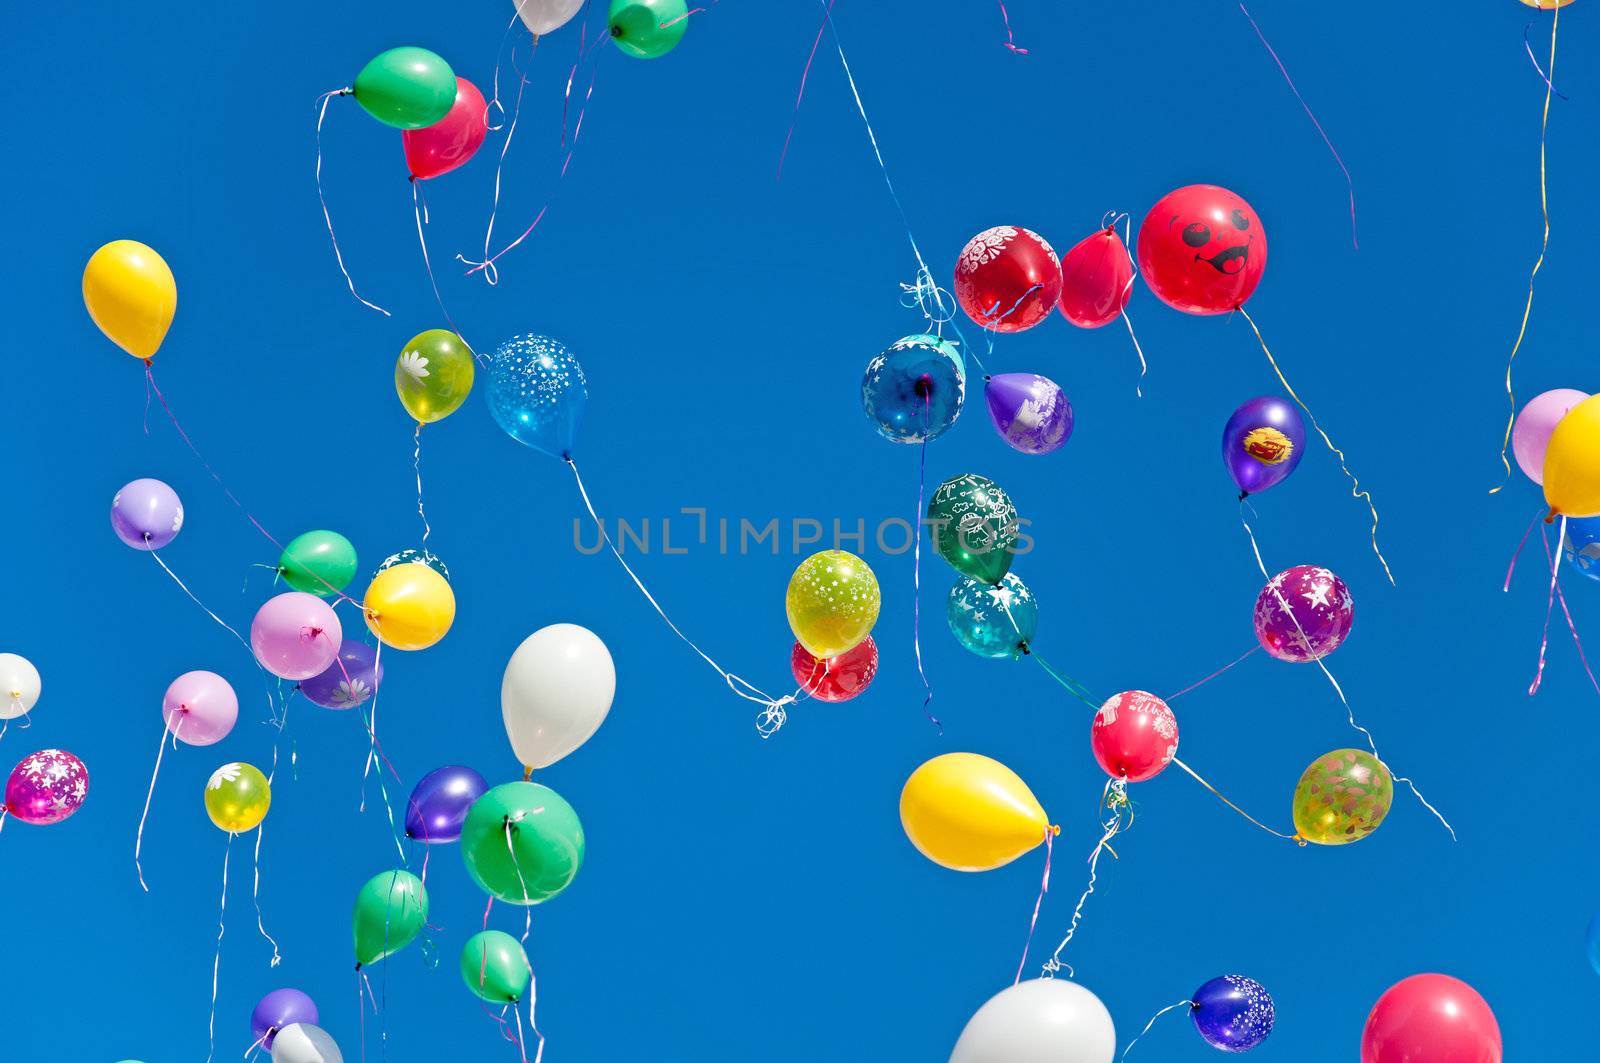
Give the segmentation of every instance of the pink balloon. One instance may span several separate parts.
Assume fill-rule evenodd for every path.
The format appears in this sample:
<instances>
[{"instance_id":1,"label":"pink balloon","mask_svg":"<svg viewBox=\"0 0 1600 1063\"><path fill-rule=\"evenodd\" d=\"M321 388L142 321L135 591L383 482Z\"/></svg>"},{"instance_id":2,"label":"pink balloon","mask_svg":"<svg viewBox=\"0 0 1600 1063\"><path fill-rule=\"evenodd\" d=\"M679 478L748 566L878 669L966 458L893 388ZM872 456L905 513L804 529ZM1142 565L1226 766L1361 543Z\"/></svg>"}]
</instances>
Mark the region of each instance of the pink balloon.
<instances>
[{"instance_id":1,"label":"pink balloon","mask_svg":"<svg viewBox=\"0 0 1600 1063\"><path fill-rule=\"evenodd\" d=\"M1441 974L1418 974L1402 980L1383 993L1371 1011L1362 1034L1361 1063L1502 1063L1502 1040L1496 1018L1487 1003L1472 987L1457 979Z\"/></svg>"},{"instance_id":2,"label":"pink balloon","mask_svg":"<svg viewBox=\"0 0 1600 1063\"><path fill-rule=\"evenodd\" d=\"M35 753L18 764L11 773L5 787L4 811L27 823L45 825L62 821L75 813L86 798L89 780L86 768L76 756L63 750L47 749Z\"/></svg>"},{"instance_id":3,"label":"pink balloon","mask_svg":"<svg viewBox=\"0 0 1600 1063\"><path fill-rule=\"evenodd\" d=\"M429 127L402 131L403 145L409 170L413 179L423 180L438 176L462 165L472 157L484 141L487 133L487 105L481 93L472 83L458 76L455 102L443 118Z\"/></svg>"},{"instance_id":4,"label":"pink balloon","mask_svg":"<svg viewBox=\"0 0 1600 1063\"><path fill-rule=\"evenodd\" d=\"M341 624L332 607L322 599L306 592L286 592L269 599L258 611L251 625L251 647L258 661L272 675L294 681L307 679L324 672L337 656L342 640Z\"/></svg>"},{"instance_id":5,"label":"pink balloon","mask_svg":"<svg viewBox=\"0 0 1600 1063\"><path fill-rule=\"evenodd\" d=\"M1545 455L1550 438L1558 422L1575 406L1589 397L1586 393L1571 389L1555 389L1536 396L1525 405L1516 418L1512 434L1512 448L1518 466L1533 483L1541 485Z\"/></svg>"},{"instance_id":6,"label":"pink balloon","mask_svg":"<svg viewBox=\"0 0 1600 1063\"><path fill-rule=\"evenodd\" d=\"M195 746L206 746L218 742L232 730L238 715L238 702L234 691L224 678L210 671L197 670L184 673L172 682L165 693L162 710L167 729L177 738Z\"/></svg>"}]
</instances>

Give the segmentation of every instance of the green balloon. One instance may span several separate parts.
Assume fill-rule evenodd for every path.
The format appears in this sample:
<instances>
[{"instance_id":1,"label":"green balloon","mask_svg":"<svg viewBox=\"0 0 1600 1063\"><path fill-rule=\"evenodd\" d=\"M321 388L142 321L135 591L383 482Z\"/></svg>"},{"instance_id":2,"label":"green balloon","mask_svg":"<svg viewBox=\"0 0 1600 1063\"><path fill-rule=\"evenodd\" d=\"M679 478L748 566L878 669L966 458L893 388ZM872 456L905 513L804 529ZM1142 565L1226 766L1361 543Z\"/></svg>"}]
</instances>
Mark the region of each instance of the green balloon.
<instances>
[{"instance_id":1,"label":"green balloon","mask_svg":"<svg viewBox=\"0 0 1600 1063\"><path fill-rule=\"evenodd\" d=\"M937 553L960 572L988 584L998 585L1012 566L1014 547L1019 535L1019 520L1015 507L1006 492L990 480L974 474L966 474L941 482L930 500L927 513Z\"/></svg>"},{"instance_id":2,"label":"green balloon","mask_svg":"<svg viewBox=\"0 0 1600 1063\"><path fill-rule=\"evenodd\" d=\"M464 946L460 959L461 975L468 988L483 1000L493 1003L518 1003L530 984L531 968L521 943L511 935L499 930L488 930L473 935Z\"/></svg>"},{"instance_id":3,"label":"green balloon","mask_svg":"<svg viewBox=\"0 0 1600 1063\"><path fill-rule=\"evenodd\" d=\"M362 70L354 82L353 91L356 100L374 117L385 124L402 129L419 129L438 123L454 104L457 88L456 76L444 59L425 48L406 46L391 49L376 56Z\"/></svg>"},{"instance_id":4,"label":"green balloon","mask_svg":"<svg viewBox=\"0 0 1600 1063\"><path fill-rule=\"evenodd\" d=\"M553 789L530 782L513 782L494 787L472 804L461 831L460 848L469 874L479 886L499 900L516 905L538 904L557 895L573 881L582 864L585 846L582 826L574 809Z\"/></svg>"},{"instance_id":5,"label":"green balloon","mask_svg":"<svg viewBox=\"0 0 1600 1063\"><path fill-rule=\"evenodd\" d=\"M341 534L328 530L315 530L299 535L288 543L279 558L279 573L293 589L325 597L332 596L346 587L356 575L358 562L354 545Z\"/></svg>"},{"instance_id":6,"label":"green balloon","mask_svg":"<svg viewBox=\"0 0 1600 1063\"><path fill-rule=\"evenodd\" d=\"M397 952L416 938L426 924L429 905L426 889L417 877L406 871L397 869L376 874L363 886L357 897L352 918L354 949L358 968L373 963Z\"/></svg>"},{"instance_id":7,"label":"green balloon","mask_svg":"<svg viewBox=\"0 0 1600 1063\"><path fill-rule=\"evenodd\" d=\"M686 0L611 0L608 13L608 28L614 42L623 52L635 58L652 59L664 55L677 45L688 27Z\"/></svg>"}]
</instances>

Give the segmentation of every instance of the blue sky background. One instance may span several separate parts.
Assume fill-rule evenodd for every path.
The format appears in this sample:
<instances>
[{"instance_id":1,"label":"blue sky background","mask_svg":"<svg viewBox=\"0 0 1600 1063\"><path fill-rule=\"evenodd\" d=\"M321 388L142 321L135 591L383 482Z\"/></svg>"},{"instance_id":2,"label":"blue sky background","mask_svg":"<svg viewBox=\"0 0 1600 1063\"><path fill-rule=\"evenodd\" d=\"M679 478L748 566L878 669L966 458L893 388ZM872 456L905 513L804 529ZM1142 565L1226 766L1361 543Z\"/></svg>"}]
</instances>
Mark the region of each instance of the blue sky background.
<instances>
[{"instance_id":1,"label":"blue sky background","mask_svg":"<svg viewBox=\"0 0 1600 1063\"><path fill-rule=\"evenodd\" d=\"M839 4L835 19L919 244L942 277L970 235L994 224L1027 224L1065 250L1115 208L1141 214L1171 187L1204 180L1237 189L1265 219L1272 259L1251 308L1288 372L1377 496L1394 590L1367 549L1366 516L1321 448L1256 505L1268 566L1323 563L1345 576L1358 604L1354 635L1330 662L1391 764L1415 777L1461 833L1457 844L1406 795L1377 835L1353 848L1301 850L1255 830L1175 770L1137 787L1138 825L1119 842L1068 957L1129 1038L1153 1011L1221 972L1252 975L1275 994L1279 1028L1254 1059L1349 1061L1371 1002L1404 975L1445 970L1478 986L1497 1011L1512 1058L1574 1058L1600 1035L1582 932L1599 904L1592 830L1597 700L1557 618L1544 689L1528 698L1545 598L1536 561L1502 594L1503 567L1540 498L1523 479L1491 498L1506 407L1501 375L1538 243L1538 81L1522 48L1522 5L1320 7L1263 0L1253 9L1355 173L1362 249L1352 250L1342 177L1235 5L1008 5L1023 57L1007 52L997 6L970 3ZM274 551L233 509L155 408L145 435L141 367L98 335L79 300L81 264L101 242L128 236L156 245L179 277L180 309L155 371L185 425L232 487L279 538L331 526L357 543L364 569L418 540L409 425L391 386L394 357L411 334L443 324L419 260L398 134L335 100L325 132L327 194L352 273L387 320L351 300L332 260L312 184L314 101L387 46L424 44L486 89L509 3L33 6L7 20L14 151L8 167L6 593L0 647L32 658L45 678L32 729L5 735L0 760L62 745L90 766L90 801L67 823L0 834L0 1055L203 1060L223 837L203 815L201 785L223 760L271 760L254 664L155 567L113 537L105 515L118 485L155 475L180 491L189 519L165 557L210 605L242 629L266 594ZM573 551L576 493L560 464L508 441L478 398L424 436L431 544L450 566L461 611L446 641L422 655L387 654L379 729L407 784L444 762L470 763L495 782L517 775L497 707L502 666L523 636L557 620L594 628L615 654L619 690L610 720L588 745L543 775L583 816L589 860L569 892L536 911L531 942L549 1061L943 1059L970 1013L1013 976L1043 853L985 875L948 873L918 856L899 829L896 795L915 765L944 750L983 751L1020 772L1063 830L1035 947L1052 948L1081 889L1102 779L1088 751L1088 713L1035 667L968 656L942 625L947 567L924 563L923 644L944 736L925 723L911 650L911 558L867 551L884 589L881 675L859 702L799 707L776 739L758 740L749 709L660 625L611 559ZM646 64L605 48L577 156L558 189L560 94L578 42L575 23L541 45L507 170L499 232L514 232L555 191L537 237L505 259L498 288L439 269L450 312L480 350L528 330L558 336L584 359L592 395L578 450L600 510L690 534L689 505L735 520L910 516L918 456L873 434L856 398L866 360L922 321L898 301L915 265L828 40L818 54L781 185L773 177L819 7L727 1L694 19L677 52ZM1276 387L1245 322L1177 315L1140 287L1130 308L1152 366L1140 400L1126 333L1048 324L997 342L990 369L1048 373L1069 391L1078 430L1057 455L1025 458L1001 444L978 398L929 453L930 479L978 471L1011 491L1037 542L1015 567L1040 600L1039 650L1097 692L1179 689L1249 647L1257 575L1216 446L1232 408ZM358 887L396 858L380 806L357 812L365 739L357 719L298 702L290 710L298 778L280 772L262 854L261 906L285 957L274 971L250 910L248 848L235 845L218 1011L218 1058L238 1058L256 998L283 984L311 992L347 1058L361 1058L348 918ZM1559 385L1594 390L1591 185L1600 40L1582 3L1564 12L1549 171L1554 233L1518 375L1519 398ZM1286 827L1294 780L1314 756L1357 741L1319 673L1257 657L1177 703L1184 759L1256 815ZM783 587L798 559L786 534L782 554L641 556L638 567L681 624L726 664L772 690L789 680ZM384 965L389 1059L505 1058L510 1052L459 980L453 957L479 922L483 897L447 848L429 866L439 967L413 947ZM241 693L241 723L221 746L168 753L146 835L144 895L131 856L167 682L194 667L221 671ZM470 166L429 185L435 264L481 246L498 138ZM1169 1018L1140 1048L1149 1058L1211 1059L1187 1024ZM1567 572L1573 612L1600 652L1600 588ZM369 1015L367 1057L384 1054Z\"/></svg>"}]
</instances>

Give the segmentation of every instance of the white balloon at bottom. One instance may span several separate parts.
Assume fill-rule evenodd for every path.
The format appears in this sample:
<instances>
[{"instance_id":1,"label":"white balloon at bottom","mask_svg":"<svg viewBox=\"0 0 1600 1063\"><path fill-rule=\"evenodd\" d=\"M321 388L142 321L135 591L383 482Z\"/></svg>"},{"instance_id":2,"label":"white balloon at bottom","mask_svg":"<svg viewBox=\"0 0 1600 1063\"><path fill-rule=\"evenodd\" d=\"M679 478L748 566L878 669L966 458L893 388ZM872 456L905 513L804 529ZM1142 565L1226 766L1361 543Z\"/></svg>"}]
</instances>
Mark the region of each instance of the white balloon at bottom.
<instances>
[{"instance_id":1,"label":"white balloon at bottom","mask_svg":"<svg viewBox=\"0 0 1600 1063\"><path fill-rule=\"evenodd\" d=\"M19 655L11 653L0 653L0 720L9 720L25 714L33 708L41 693L41 679L39 673L29 661Z\"/></svg>"},{"instance_id":2,"label":"white balloon at bottom","mask_svg":"<svg viewBox=\"0 0 1600 1063\"><path fill-rule=\"evenodd\" d=\"M544 768L568 755L591 737L606 718L615 693L616 677L612 657L600 638L584 627L560 622L540 629L523 641L510 658L503 677L502 694L503 720L514 751L522 765L535 769Z\"/></svg>"},{"instance_id":3,"label":"white balloon at bottom","mask_svg":"<svg viewBox=\"0 0 1600 1063\"><path fill-rule=\"evenodd\" d=\"M1107 1009L1092 992L1066 979L1035 979L1009 987L988 1000L967 1023L951 1055L949 1063L1112 1063L1116 1048L1115 1028Z\"/></svg>"},{"instance_id":4,"label":"white balloon at bottom","mask_svg":"<svg viewBox=\"0 0 1600 1063\"><path fill-rule=\"evenodd\" d=\"M273 1039L271 1054L272 1063L343 1063L343 1057L332 1037L319 1027L310 1024L298 1023L287 1026L277 1033Z\"/></svg>"}]
</instances>

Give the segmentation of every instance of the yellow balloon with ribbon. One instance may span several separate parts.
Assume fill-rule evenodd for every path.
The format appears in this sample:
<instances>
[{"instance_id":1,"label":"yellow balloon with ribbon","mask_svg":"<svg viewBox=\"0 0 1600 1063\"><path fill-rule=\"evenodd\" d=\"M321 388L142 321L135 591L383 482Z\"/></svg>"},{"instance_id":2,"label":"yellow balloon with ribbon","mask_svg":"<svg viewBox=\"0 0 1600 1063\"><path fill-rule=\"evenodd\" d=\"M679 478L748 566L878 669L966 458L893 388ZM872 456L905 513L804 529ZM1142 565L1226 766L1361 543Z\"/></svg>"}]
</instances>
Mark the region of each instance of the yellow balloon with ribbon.
<instances>
[{"instance_id":1,"label":"yellow balloon with ribbon","mask_svg":"<svg viewBox=\"0 0 1600 1063\"><path fill-rule=\"evenodd\" d=\"M939 865L958 871L983 871L1003 866L1030 851L1060 830L1051 824L1037 799L1020 777L999 761L978 754L959 752L937 756L918 767L907 780L900 798L900 820L909 839L922 854Z\"/></svg>"},{"instance_id":2,"label":"yellow balloon with ribbon","mask_svg":"<svg viewBox=\"0 0 1600 1063\"><path fill-rule=\"evenodd\" d=\"M420 563L402 563L379 572L368 587L363 604L366 623L375 636L387 646L408 651L425 649L439 642L450 629L455 615L456 605L452 589L444 577L428 565Z\"/></svg>"},{"instance_id":3,"label":"yellow balloon with ribbon","mask_svg":"<svg viewBox=\"0 0 1600 1063\"><path fill-rule=\"evenodd\" d=\"M788 585L786 596L786 612L792 630L798 642L815 657L823 659L837 656L860 644L872 630L880 611L880 591L875 575L861 558L842 550L826 550L812 555L797 567Z\"/></svg>"},{"instance_id":4,"label":"yellow balloon with ribbon","mask_svg":"<svg viewBox=\"0 0 1600 1063\"><path fill-rule=\"evenodd\" d=\"M162 257L149 246L134 240L115 240L101 247L92 255L84 270L82 288L85 305L93 321L107 337L128 353L140 359L149 360L156 354L174 318L177 304L177 290L172 272Z\"/></svg>"},{"instance_id":5,"label":"yellow balloon with ribbon","mask_svg":"<svg viewBox=\"0 0 1600 1063\"><path fill-rule=\"evenodd\" d=\"M432 423L447 417L462 405L470 393L475 378L475 358L470 348L456 333L442 329L431 329L411 339L396 360L395 385L400 400L409 414L420 424Z\"/></svg>"},{"instance_id":6,"label":"yellow balloon with ribbon","mask_svg":"<svg viewBox=\"0 0 1600 1063\"><path fill-rule=\"evenodd\" d=\"M261 823L268 811L271 801L270 785L261 771L250 764L236 762L222 765L211 776L203 793L207 813L217 827L231 833L242 833L253 829Z\"/></svg>"},{"instance_id":7,"label":"yellow balloon with ribbon","mask_svg":"<svg viewBox=\"0 0 1600 1063\"><path fill-rule=\"evenodd\" d=\"M1600 515L1600 395L1595 395L1576 405L1558 422L1546 449L1543 471L1545 497L1553 516L1584 517Z\"/></svg>"}]
</instances>

